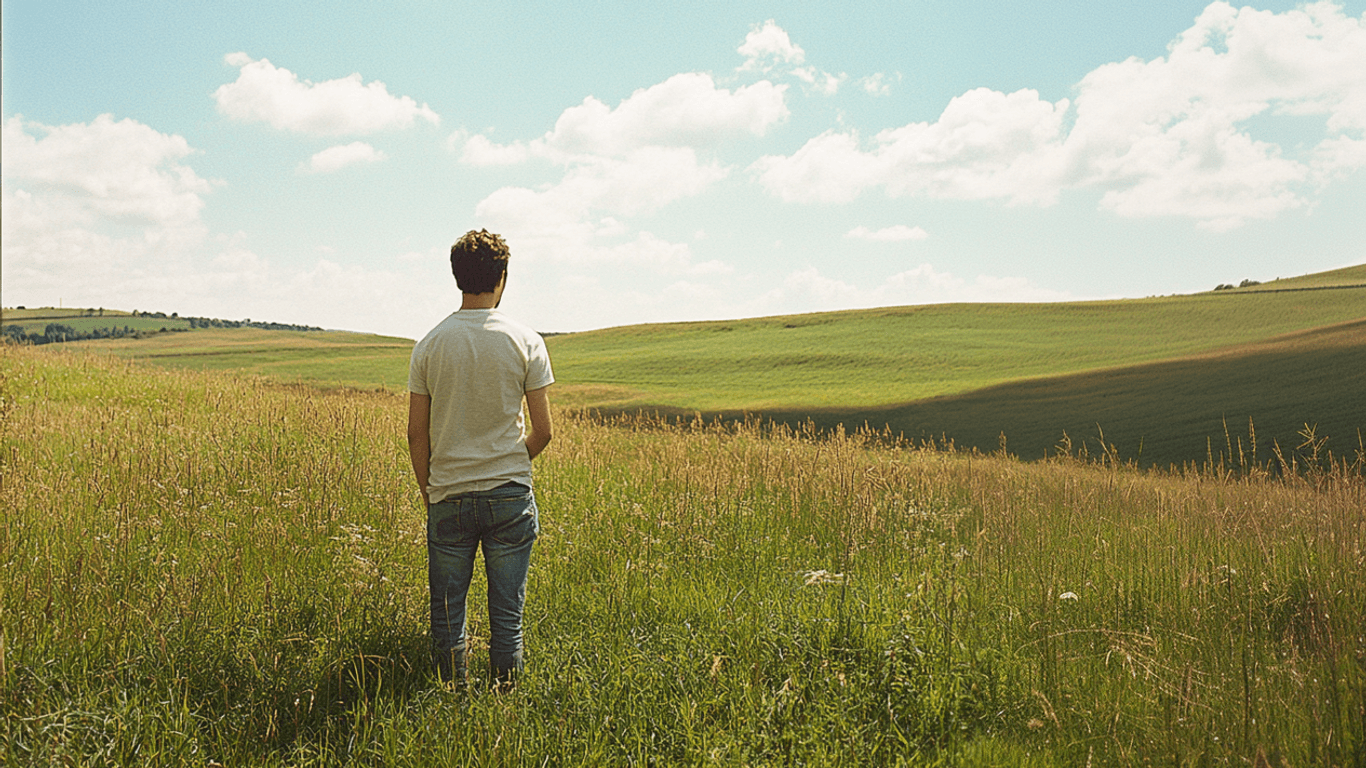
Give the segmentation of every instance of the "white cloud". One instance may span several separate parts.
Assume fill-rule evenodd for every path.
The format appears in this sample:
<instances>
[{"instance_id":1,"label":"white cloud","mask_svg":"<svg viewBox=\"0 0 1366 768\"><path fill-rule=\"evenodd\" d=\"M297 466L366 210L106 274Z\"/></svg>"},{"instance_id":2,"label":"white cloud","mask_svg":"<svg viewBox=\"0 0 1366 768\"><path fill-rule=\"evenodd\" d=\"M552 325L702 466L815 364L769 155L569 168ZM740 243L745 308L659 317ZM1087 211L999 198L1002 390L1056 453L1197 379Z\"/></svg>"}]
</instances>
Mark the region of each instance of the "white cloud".
<instances>
[{"instance_id":1,"label":"white cloud","mask_svg":"<svg viewBox=\"0 0 1366 768\"><path fill-rule=\"evenodd\" d=\"M1036 91L1022 90L1008 95L981 87L953 99L935 123L915 123L877 133L869 150L862 150L856 132L828 132L810 140L791 157L765 156L750 167L763 186L785 200L808 202L847 202L868 187L883 186L892 195L918 194L957 199L1006 198L1015 202L1050 202L1057 196L1059 176L1064 169L1061 147L1062 120L1069 103L1065 100L1055 104L1040 100Z\"/></svg>"},{"instance_id":2,"label":"white cloud","mask_svg":"<svg viewBox=\"0 0 1366 768\"><path fill-rule=\"evenodd\" d=\"M407 334L440 318L451 298L440 252L420 265L404 259L401 271L344 266L325 258L304 268L280 268L248 248L245 235L211 238L200 216L212 184L186 163L195 152L181 136L164 134L133 120L101 115L90 122L51 127L9 118L0 137L0 169L4 176L0 234L6 303L94 306L162 311L240 319L244 317Z\"/></svg>"},{"instance_id":3,"label":"white cloud","mask_svg":"<svg viewBox=\"0 0 1366 768\"><path fill-rule=\"evenodd\" d=\"M164 134L130 119L116 120L106 113L89 122L53 127L24 122L17 116L4 121L3 135L3 175L15 186L35 194L34 203L75 222L101 218L162 226L179 226L196 222L203 205L203 197L213 186L181 162L194 152L182 136Z\"/></svg>"},{"instance_id":4,"label":"white cloud","mask_svg":"<svg viewBox=\"0 0 1366 768\"><path fill-rule=\"evenodd\" d=\"M861 78L858 82L865 92L872 96L878 97L890 95L891 91L891 80L895 79L898 83L901 79L900 73L896 73L894 78L889 76L884 73L879 72L872 75Z\"/></svg>"},{"instance_id":5,"label":"white cloud","mask_svg":"<svg viewBox=\"0 0 1366 768\"><path fill-rule=\"evenodd\" d=\"M464 139L460 157L461 162L476 166L489 166L512 165L522 163L532 156L527 144L496 145L484 136L477 134ZM452 135L453 143L464 137L460 134Z\"/></svg>"},{"instance_id":6,"label":"white cloud","mask_svg":"<svg viewBox=\"0 0 1366 768\"><path fill-rule=\"evenodd\" d=\"M601 157L584 159L568 168L560 182L538 190L510 187L498 190L477 205L476 215L520 231L546 231L558 229L563 221L585 221L599 213L629 216L653 212L673 201L696 194L727 175L726 169L714 162L702 163L692 148L645 147L623 158Z\"/></svg>"},{"instance_id":7,"label":"white cloud","mask_svg":"<svg viewBox=\"0 0 1366 768\"><path fill-rule=\"evenodd\" d=\"M744 42L737 50L746 60L737 68L737 72L784 73L800 81L806 91L825 96L834 96L849 76L842 73L837 75L820 70L812 66L801 66L805 61L805 51L793 42L787 33L771 19L752 28Z\"/></svg>"},{"instance_id":8,"label":"white cloud","mask_svg":"<svg viewBox=\"0 0 1366 768\"><path fill-rule=\"evenodd\" d=\"M834 96L848 76L844 74L836 75L821 71L813 67L801 67L791 71L792 75L807 85L810 90L825 96Z\"/></svg>"},{"instance_id":9,"label":"white cloud","mask_svg":"<svg viewBox=\"0 0 1366 768\"><path fill-rule=\"evenodd\" d=\"M797 65L804 62L805 54L802 48L791 41L787 33L771 19L762 24L751 29L738 51L746 60L740 68L743 71L768 71L777 64Z\"/></svg>"},{"instance_id":10,"label":"white cloud","mask_svg":"<svg viewBox=\"0 0 1366 768\"><path fill-rule=\"evenodd\" d=\"M784 88L766 80L731 91L716 87L710 75L703 73L682 73L647 89L638 90L613 110L590 96L579 106L566 110L543 140L547 147L569 154L619 154L644 146L710 146L725 138L742 133L761 136L773 125L786 119L789 113L784 101Z\"/></svg>"},{"instance_id":11,"label":"white cloud","mask_svg":"<svg viewBox=\"0 0 1366 768\"><path fill-rule=\"evenodd\" d=\"M326 173L336 171L349 165L360 163L371 163L388 159L384 152L375 150L369 143L357 141L349 144L333 146L319 152L312 156L307 170L316 173Z\"/></svg>"},{"instance_id":12,"label":"white cloud","mask_svg":"<svg viewBox=\"0 0 1366 768\"><path fill-rule=\"evenodd\" d=\"M90 284L107 293L123 283L180 258L203 240L206 230L199 216L213 184L183 162L195 152L181 136L164 134L136 121L101 115L90 122L51 127L12 118L4 121L0 168L4 176L0 236L7 293L42 294L44 287L71 299L80 285Z\"/></svg>"},{"instance_id":13,"label":"white cloud","mask_svg":"<svg viewBox=\"0 0 1366 768\"><path fill-rule=\"evenodd\" d=\"M227 63L240 69L238 79L217 89L213 95L220 112L236 120L265 122L278 129L316 135L366 134L410 127L418 117L434 124L439 123L439 116L425 104L419 105L409 96L391 96L383 82L375 81L365 84L359 74L315 84L306 80L302 81L291 71L273 66L267 59L253 60L246 53L237 52L224 57Z\"/></svg>"},{"instance_id":14,"label":"white cloud","mask_svg":"<svg viewBox=\"0 0 1366 768\"><path fill-rule=\"evenodd\" d=\"M472 165L512 165L535 157L563 167L560 179L537 188L507 187L495 191L476 206L475 214L480 223L518 243L519 255L552 263L594 263L629 264L661 274L720 274L730 268L715 262L694 263L688 245L669 243L646 231L632 234L628 219L656 212L670 203L699 194L729 174L729 167L704 156L736 136L760 136L789 115L785 102L786 87L766 80L732 90L718 87L709 74L685 73L636 91L613 109L592 96L561 114L552 129L536 140L499 145L478 134L464 140L460 159Z\"/></svg>"},{"instance_id":15,"label":"white cloud","mask_svg":"<svg viewBox=\"0 0 1366 768\"><path fill-rule=\"evenodd\" d=\"M921 227L910 227L899 224L877 230L870 230L864 226L855 227L845 234L846 238L883 242L899 242L925 240L929 234Z\"/></svg>"},{"instance_id":16,"label":"white cloud","mask_svg":"<svg viewBox=\"0 0 1366 768\"><path fill-rule=\"evenodd\" d=\"M1084 77L1074 100L1049 103L1028 89L1009 94L978 88L953 99L936 122L911 124L882 132L865 144L854 131L821 133L790 156L765 156L750 166L751 173L771 193L787 201L848 202L865 190L880 187L890 196L910 195L954 199L996 199L1018 204L1051 205L1065 188L1098 190L1101 207L1127 217L1182 216L1210 229L1224 230L1308 205L1317 187L1366 165L1366 26L1331 3L1317 3L1279 14L1215 2L1207 7L1192 27L1174 41L1167 56L1148 61L1135 59L1104 65ZM1260 114L1323 115L1327 131L1303 157L1288 156L1280 145L1257 138L1243 123ZM878 81L868 78L864 86L874 93Z\"/></svg>"},{"instance_id":17,"label":"white cloud","mask_svg":"<svg viewBox=\"0 0 1366 768\"><path fill-rule=\"evenodd\" d=\"M683 72L651 87L638 90L613 109L592 96L561 113L552 131L527 144L496 145L481 136L473 136L465 143L464 156L477 164L501 164L538 156L557 162L568 162L582 156L621 156L645 147L712 147L739 135L761 136L790 115L785 100L786 87L765 80L733 90L718 88L709 74Z\"/></svg>"}]
</instances>

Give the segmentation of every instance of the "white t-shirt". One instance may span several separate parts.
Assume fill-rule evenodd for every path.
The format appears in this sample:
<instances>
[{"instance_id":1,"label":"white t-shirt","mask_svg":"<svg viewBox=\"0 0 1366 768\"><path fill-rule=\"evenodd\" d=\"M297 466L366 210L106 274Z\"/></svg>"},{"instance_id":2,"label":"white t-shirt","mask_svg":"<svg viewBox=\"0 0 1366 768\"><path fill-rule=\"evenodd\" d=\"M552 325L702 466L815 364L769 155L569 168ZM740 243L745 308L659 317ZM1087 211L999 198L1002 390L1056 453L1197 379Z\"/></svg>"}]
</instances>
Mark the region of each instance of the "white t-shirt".
<instances>
[{"instance_id":1,"label":"white t-shirt","mask_svg":"<svg viewBox=\"0 0 1366 768\"><path fill-rule=\"evenodd\" d=\"M545 342L536 332L506 317L499 309L465 310L452 313L415 345L410 362L409 391L431 397L430 428L431 452L428 497L434 504L455 493L492 489L511 480L531 487L531 461L526 450L522 401L526 391L540 389L554 382Z\"/></svg>"}]
</instances>

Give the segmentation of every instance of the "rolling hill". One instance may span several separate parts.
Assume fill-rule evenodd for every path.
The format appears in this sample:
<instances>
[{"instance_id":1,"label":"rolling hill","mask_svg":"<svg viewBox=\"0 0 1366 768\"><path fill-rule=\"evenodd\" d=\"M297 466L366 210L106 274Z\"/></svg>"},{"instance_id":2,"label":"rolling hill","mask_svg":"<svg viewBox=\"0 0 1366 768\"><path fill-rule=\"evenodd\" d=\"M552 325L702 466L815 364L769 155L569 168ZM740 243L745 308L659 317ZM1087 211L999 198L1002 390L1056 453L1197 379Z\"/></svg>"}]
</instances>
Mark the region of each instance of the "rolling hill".
<instances>
[{"instance_id":1,"label":"rolling hill","mask_svg":"<svg viewBox=\"0 0 1366 768\"><path fill-rule=\"evenodd\" d=\"M957 446L995 451L1004 433L1008 452L1027 458L1042 457L1066 438L1093 454L1110 446L1123 458L1161 465L1224 457L1269 460L1274 445L1293 450L1307 424L1339 456L1360 449L1366 412L1366 265L1194 295L1050 304L944 304L708 322L639 325L549 337L557 378L555 403L602 412L651 411L669 415L756 416L791 423L884 427L914 438L952 439ZM103 351L168 367L230 369L322 385L402 389L411 340L339 332L199 328L190 331L57 345Z\"/></svg>"},{"instance_id":2,"label":"rolling hill","mask_svg":"<svg viewBox=\"0 0 1366 768\"><path fill-rule=\"evenodd\" d=\"M408 361L413 342L408 339L342 331L285 331L254 328L210 328L178 333L157 334L145 337L75 342L70 347L105 352L165 367L216 370L238 370L289 381L301 381L324 386L400 389L406 386Z\"/></svg>"},{"instance_id":3,"label":"rolling hill","mask_svg":"<svg viewBox=\"0 0 1366 768\"><path fill-rule=\"evenodd\" d=\"M635 326L553 338L549 341L562 387L556 398L609 413L645 410L669 415L746 416L851 428L866 424L920 439L950 437L957 446L997 451L1004 433L1008 452L1027 458L1043 457L1066 439L1094 455L1109 445L1122 458L1160 466L1223 457L1232 462L1271 459L1274 445L1288 454L1304 440L1299 433L1307 426L1338 456L1361 450L1366 414L1366 264L1341 270L1206 294L1105 302L905 307L720 322Z\"/></svg>"}]
</instances>

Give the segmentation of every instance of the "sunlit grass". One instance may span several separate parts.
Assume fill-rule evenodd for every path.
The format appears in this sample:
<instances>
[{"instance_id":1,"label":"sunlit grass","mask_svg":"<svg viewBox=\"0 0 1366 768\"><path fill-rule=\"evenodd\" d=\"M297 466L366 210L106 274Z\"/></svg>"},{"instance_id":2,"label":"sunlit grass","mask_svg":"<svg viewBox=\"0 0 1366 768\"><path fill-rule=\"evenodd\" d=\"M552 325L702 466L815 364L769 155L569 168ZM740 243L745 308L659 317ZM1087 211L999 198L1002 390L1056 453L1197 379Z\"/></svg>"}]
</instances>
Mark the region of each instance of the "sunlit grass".
<instances>
[{"instance_id":1,"label":"sunlit grass","mask_svg":"<svg viewBox=\"0 0 1366 768\"><path fill-rule=\"evenodd\" d=\"M868 409L957 394L1010 382L1168 360L1266 340L1278 335L1366 317L1366 289L1245 294L1209 294L1136 300L1053 304L986 304L898 307L741 320L632 326L549 338L558 378L570 385L607 385L596 405L610 407L660 406L703 411L739 410Z\"/></svg>"},{"instance_id":2,"label":"sunlit grass","mask_svg":"<svg viewBox=\"0 0 1366 768\"><path fill-rule=\"evenodd\" d=\"M139 339L130 338L77 342L70 347L148 362L162 367L190 370L236 371L267 376L282 382L308 382L315 385L375 389L406 390L407 366L413 342L403 338L336 331L305 331L271 330L247 327L224 329L197 329L187 333L165 334Z\"/></svg>"},{"instance_id":3,"label":"sunlit grass","mask_svg":"<svg viewBox=\"0 0 1366 768\"><path fill-rule=\"evenodd\" d=\"M528 674L513 695L442 690L427 673L423 526L402 440L405 402L399 394L318 389L220 373L158 371L100 357L8 348L0 352L3 440L0 450L0 760L8 764L159 765L933 764L962 765L1248 764L1259 754L1292 765L1350 765L1366 751L1366 482L1344 461L1279 479L1265 468L1205 466L1179 474L1140 473L1119 463L1062 457L1029 465L998 456L944 452L865 435L828 435L747 423L669 425L635 418L602 423L560 410L558 437L537 467L543 526L528 591ZM487 632L479 609L471 613L477 666Z\"/></svg>"}]
</instances>

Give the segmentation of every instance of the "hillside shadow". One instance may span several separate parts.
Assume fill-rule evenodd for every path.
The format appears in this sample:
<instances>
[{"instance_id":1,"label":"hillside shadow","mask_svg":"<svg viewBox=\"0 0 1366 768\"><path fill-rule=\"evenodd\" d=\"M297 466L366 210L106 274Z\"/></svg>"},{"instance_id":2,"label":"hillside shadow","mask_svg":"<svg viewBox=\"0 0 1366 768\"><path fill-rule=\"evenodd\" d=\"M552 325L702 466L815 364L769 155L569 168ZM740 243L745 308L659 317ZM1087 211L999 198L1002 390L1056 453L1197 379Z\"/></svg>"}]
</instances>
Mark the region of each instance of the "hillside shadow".
<instances>
[{"instance_id":1,"label":"hillside shadow","mask_svg":"<svg viewBox=\"0 0 1366 768\"><path fill-rule=\"evenodd\" d=\"M1110 445L1121 459L1159 467L1224 458L1237 466L1240 447L1245 461L1267 462L1277 444L1287 456L1302 442L1299 431L1312 424L1334 455L1352 457L1366 431L1366 318L1200 355L1133 366L1006 383L963 394L883 407L701 412L705 419L759 418L793 426L811 423L820 429L871 427L918 440L950 438L958 448L998 451L1004 434L1008 453L1034 460L1054 453L1066 434L1074 449L1100 455ZM596 410L600 415L646 412L673 419L695 417L699 412L673 408L644 406ZM1249 430L1249 419L1255 430L1255 442Z\"/></svg>"}]
</instances>

